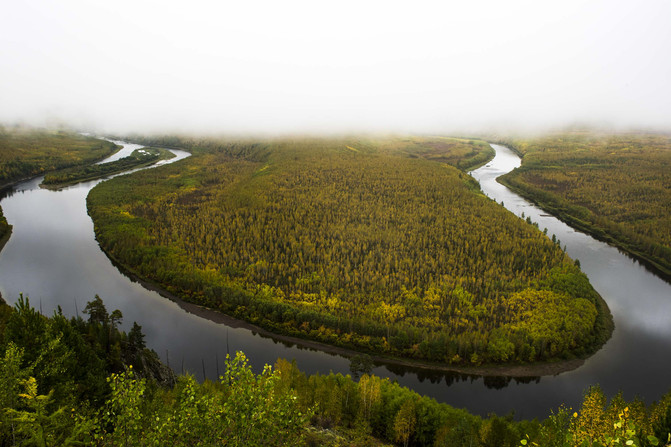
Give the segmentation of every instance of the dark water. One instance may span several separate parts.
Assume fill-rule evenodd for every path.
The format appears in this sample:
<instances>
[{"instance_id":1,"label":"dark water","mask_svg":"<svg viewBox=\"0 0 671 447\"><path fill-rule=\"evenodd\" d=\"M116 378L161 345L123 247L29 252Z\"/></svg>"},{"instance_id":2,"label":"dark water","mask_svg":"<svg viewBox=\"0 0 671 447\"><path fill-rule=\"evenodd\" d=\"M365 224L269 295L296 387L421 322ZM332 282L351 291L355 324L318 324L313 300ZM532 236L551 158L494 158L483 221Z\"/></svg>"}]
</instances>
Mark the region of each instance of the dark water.
<instances>
[{"instance_id":1,"label":"dark water","mask_svg":"<svg viewBox=\"0 0 671 447\"><path fill-rule=\"evenodd\" d=\"M97 181L80 184L56 192L37 188L41 179L34 179L6 192L0 203L9 222L14 225L13 235L0 254L0 292L9 303L14 303L21 292L30 297L31 304L50 315L59 304L66 315L76 315L96 293L103 298L109 310L121 309L126 330L136 321L144 328L147 344L178 372L186 370L202 378L204 362L206 377L213 378L221 371L226 351L244 350L256 370L280 357L295 359L302 370L309 373L349 372L349 360L342 357L286 345L257 335L250 330L229 328L189 314L177 305L125 277L101 251L94 238L93 225L86 212L85 197ZM607 345L577 370L555 376L531 379L482 378L432 372L394 366L377 366L373 373L393 379L421 393L479 414L515 412L516 417L543 417L563 403L576 407L588 385L599 383L609 396L622 389L627 399L638 395L649 401L658 398L671 387L671 287L617 250L571 229L527 203L492 179L518 165L520 159L503 147L495 146L498 155L491 163L473 173L486 193L518 215L523 212L560 239L572 257L578 258L593 284L608 303L615 317L616 330ZM127 153L140 146L125 144Z\"/></svg>"}]
</instances>

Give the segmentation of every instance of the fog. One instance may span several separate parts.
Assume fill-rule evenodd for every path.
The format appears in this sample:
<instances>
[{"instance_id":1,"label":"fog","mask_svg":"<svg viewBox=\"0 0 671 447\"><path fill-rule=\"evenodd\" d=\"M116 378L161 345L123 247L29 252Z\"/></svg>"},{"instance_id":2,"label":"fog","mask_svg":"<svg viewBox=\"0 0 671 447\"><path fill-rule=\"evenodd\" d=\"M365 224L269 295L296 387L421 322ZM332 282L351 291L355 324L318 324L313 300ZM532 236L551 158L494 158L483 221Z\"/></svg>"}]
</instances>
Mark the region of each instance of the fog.
<instances>
[{"instance_id":1,"label":"fog","mask_svg":"<svg viewBox=\"0 0 671 447\"><path fill-rule=\"evenodd\" d=\"M637 2L620 0L544 2L535 1L405 2L383 1L189 1L21 1L5 2L0 10L0 123L65 123L95 131L134 132L170 131L252 133L385 131L404 132L449 132L457 130L534 129L579 124L671 129L671 3L667 0Z\"/></svg>"}]
</instances>

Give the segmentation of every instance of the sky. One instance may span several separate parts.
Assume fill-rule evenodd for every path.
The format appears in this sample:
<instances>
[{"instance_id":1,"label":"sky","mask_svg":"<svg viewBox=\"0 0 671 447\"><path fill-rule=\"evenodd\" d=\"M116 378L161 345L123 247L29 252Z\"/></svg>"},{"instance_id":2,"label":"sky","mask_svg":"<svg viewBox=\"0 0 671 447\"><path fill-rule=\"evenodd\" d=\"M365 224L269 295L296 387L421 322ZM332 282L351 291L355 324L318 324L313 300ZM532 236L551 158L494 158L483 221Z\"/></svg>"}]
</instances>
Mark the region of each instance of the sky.
<instances>
[{"instance_id":1,"label":"sky","mask_svg":"<svg viewBox=\"0 0 671 447\"><path fill-rule=\"evenodd\" d=\"M577 124L671 129L671 2L667 0L607 1L385 1L221 0L159 1L23 0L4 2L0 9L0 123L66 123L91 130L114 132L319 133L354 132L412 132L421 133L554 127Z\"/></svg>"}]
</instances>

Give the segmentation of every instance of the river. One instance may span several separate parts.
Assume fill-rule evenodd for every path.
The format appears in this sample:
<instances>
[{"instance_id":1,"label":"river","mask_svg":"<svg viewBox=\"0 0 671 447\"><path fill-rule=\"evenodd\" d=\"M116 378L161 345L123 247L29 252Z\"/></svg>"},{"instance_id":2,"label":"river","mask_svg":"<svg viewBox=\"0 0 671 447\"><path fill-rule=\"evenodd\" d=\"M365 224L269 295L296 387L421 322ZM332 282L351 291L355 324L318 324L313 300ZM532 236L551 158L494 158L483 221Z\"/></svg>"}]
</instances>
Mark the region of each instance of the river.
<instances>
[{"instance_id":1,"label":"river","mask_svg":"<svg viewBox=\"0 0 671 447\"><path fill-rule=\"evenodd\" d=\"M302 370L308 373L349 372L349 360L344 357L282 343L247 329L227 327L189 313L173 302L131 280L117 269L100 249L95 239L92 222L86 211L85 197L100 180L78 184L56 191L39 189L40 177L8 189L0 195L0 204L9 223L14 225L12 236L0 254L0 292L11 305L21 293L30 297L31 305L50 315L60 305L66 315L79 315L87 302L99 293L109 310L120 309L124 316L122 327L129 330L134 320L142 326L147 344L178 372L188 371L199 377L213 378L223 371L223 362L227 352L244 351L257 372L267 363L273 364L278 357L294 359ZM671 389L671 286L616 249L572 229L528 203L496 182L494 178L520 165L520 158L503 146L493 145L497 155L490 163L472 173L485 193L519 216L523 213L560 239L571 257L579 259L583 270L611 308L616 326L612 339L580 368L554 376L527 379L487 378L393 366L377 365L372 373L395 380L422 394L481 415L514 413L516 418L545 417L562 403L575 407L588 386L599 383L609 397L622 390L626 398L640 397L649 402ZM140 146L122 142L126 155ZM189 154L177 151L178 157L168 162L176 162ZM112 160L125 154L115 154Z\"/></svg>"}]
</instances>

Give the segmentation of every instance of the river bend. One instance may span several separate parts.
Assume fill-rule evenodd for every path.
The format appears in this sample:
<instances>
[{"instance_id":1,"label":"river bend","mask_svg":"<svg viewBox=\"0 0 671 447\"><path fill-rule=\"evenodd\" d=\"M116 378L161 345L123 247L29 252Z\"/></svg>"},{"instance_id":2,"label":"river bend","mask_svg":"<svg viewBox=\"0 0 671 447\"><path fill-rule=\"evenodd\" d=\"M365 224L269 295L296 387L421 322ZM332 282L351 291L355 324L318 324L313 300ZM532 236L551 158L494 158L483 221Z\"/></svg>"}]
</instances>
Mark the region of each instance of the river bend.
<instances>
[{"instance_id":1,"label":"river bend","mask_svg":"<svg viewBox=\"0 0 671 447\"><path fill-rule=\"evenodd\" d=\"M258 335L247 329L227 327L186 312L175 303L131 280L117 269L101 250L95 239L92 222L87 214L85 200L88 193L100 180L78 184L56 191L39 189L40 177L7 189L0 197L0 204L9 223L14 225L12 236L0 254L0 292L11 305L22 292L29 297L32 305L49 315L60 305L66 315L76 315L96 293L103 298L108 310L120 309L124 316L122 327L127 331L135 320L142 326L147 342L177 372L188 371L199 377L213 378L222 371L226 351L244 350L258 372L265 363L273 364L278 357L294 359L302 370L308 373L349 372L348 358L286 344ZM671 286L616 249L574 230L540 210L496 182L495 178L520 165L520 158L506 148L493 144L497 156L485 166L471 173L479 181L484 192L517 215L524 214L559 238L572 258L579 259L583 270L608 304L614 316L616 328L610 341L578 369L554 376L527 379L486 378L420 370L398 366L377 366L372 373L395 380L421 393L481 415L514 413L516 418L545 417L562 403L575 407L588 386L599 383L609 397L621 389L628 400L637 395L649 402L671 389ZM108 161L128 154L141 146L123 143L123 153L114 155ZM186 157L187 153L177 151L178 157L170 162Z\"/></svg>"}]
</instances>

